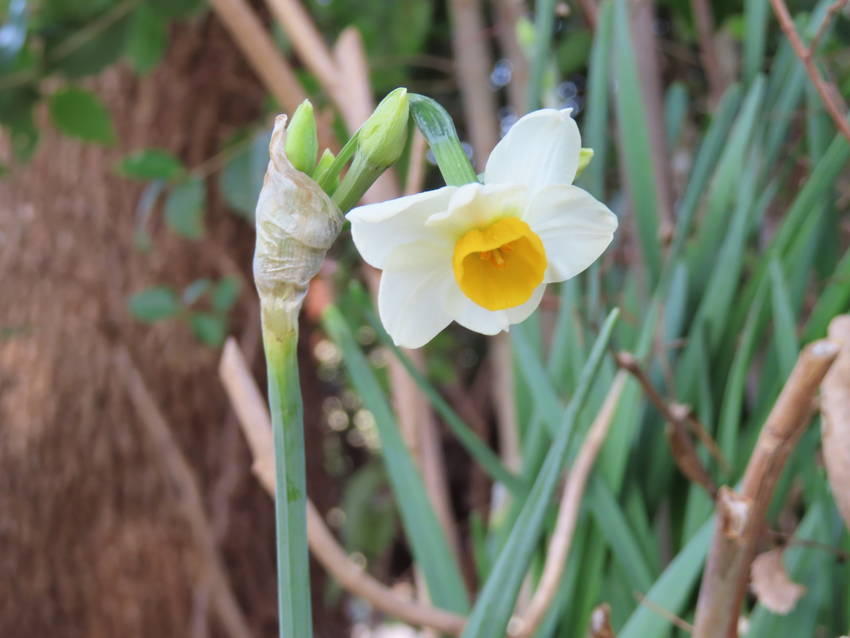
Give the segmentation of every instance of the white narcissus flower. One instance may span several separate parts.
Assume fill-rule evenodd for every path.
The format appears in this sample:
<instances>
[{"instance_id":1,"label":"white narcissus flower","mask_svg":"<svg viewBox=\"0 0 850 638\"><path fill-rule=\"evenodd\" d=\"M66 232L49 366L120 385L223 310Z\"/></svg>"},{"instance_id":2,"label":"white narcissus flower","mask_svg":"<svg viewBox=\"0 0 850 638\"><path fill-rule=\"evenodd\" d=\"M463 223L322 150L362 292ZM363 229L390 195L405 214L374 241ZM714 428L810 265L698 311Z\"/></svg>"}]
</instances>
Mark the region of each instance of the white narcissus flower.
<instances>
[{"instance_id":1,"label":"white narcissus flower","mask_svg":"<svg viewBox=\"0 0 850 638\"><path fill-rule=\"evenodd\" d=\"M383 271L379 295L379 313L386 329L397 345L413 348L423 346L454 320L472 331L492 335L526 319L540 303L546 284L571 279L594 262L612 241L618 218L603 204L572 183L578 167L581 145L580 134L569 110L542 109L523 116L494 149L487 162L483 182L447 187L353 209L347 216L351 222L353 241L366 262Z\"/></svg>"}]
</instances>

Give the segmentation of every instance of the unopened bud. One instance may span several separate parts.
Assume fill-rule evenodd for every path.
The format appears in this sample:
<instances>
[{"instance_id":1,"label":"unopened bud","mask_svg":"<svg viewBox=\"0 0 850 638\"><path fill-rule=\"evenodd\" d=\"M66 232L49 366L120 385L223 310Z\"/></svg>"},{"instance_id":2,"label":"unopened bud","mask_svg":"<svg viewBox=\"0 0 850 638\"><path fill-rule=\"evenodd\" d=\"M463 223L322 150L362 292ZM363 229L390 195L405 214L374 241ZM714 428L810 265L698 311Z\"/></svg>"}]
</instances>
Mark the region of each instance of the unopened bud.
<instances>
[{"instance_id":1,"label":"unopened bud","mask_svg":"<svg viewBox=\"0 0 850 638\"><path fill-rule=\"evenodd\" d=\"M336 157L330 149L325 149L319 160L313 173L313 177L317 183L321 182L327 172L333 164ZM332 193L336 189L339 184L339 175L337 172L330 180L328 184L325 188L326 192Z\"/></svg>"},{"instance_id":2,"label":"unopened bud","mask_svg":"<svg viewBox=\"0 0 850 638\"><path fill-rule=\"evenodd\" d=\"M340 232L343 220L338 208L316 182L293 166L286 151L286 116L277 116L269 147L269 162L256 210L256 243L253 266L255 283L260 297L264 329L279 335L294 332L297 328L298 314L309 283L319 270L328 250Z\"/></svg>"},{"instance_id":3,"label":"unopened bud","mask_svg":"<svg viewBox=\"0 0 850 638\"><path fill-rule=\"evenodd\" d=\"M584 171L590 163L594 156L594 152L592 148L581 148L580 151L579 160L576 175L576 177L580 176Z\"/></svg>"},{"instance_id":4,"label":"unopened bud","mask_svg":"<svg viewBox=\"0 0 850 638\"><path fill-rule=\"evenodd\" d=\"M397 88L391 92L382 100L373 113L360 129L358 141L358 153L362 155L366 162L377 168L387 168L399 159L404 149L407 139L407 133L409 114L409 97L405 88Z\"/></svg>"},{"instance_id":5,"label":"unopened bud","mask_svg":"<svg viewBox=\"0 0 850 638\"><path fill-rule=\"evenodd\" d=\"M316 163L318 148L317 128L312 104L306 98L297 108L293 114L287 130L285 146L285 153L294 168L308 175L312 173Z\"/></svg>"}]
</instances>

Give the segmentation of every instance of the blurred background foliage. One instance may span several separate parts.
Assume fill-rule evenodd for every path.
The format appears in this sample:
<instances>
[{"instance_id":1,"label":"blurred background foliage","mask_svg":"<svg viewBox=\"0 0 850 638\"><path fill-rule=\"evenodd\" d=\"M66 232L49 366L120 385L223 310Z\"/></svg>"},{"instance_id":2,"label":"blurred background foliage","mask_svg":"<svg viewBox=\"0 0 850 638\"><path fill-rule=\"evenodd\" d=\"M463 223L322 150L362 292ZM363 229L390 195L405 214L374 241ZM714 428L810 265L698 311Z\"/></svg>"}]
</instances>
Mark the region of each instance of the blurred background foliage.
<instances>
[{"instance_id":1,"label":"blurred background foliage","mask_svg":"<svg viewBox=\"0 0 850 638\"><path fill-rule=\"evenodd\" d=\"M548 297L536 317L514 330L514 392L523 463L517 475L526 490L533 484L608 308L623 309L611 345L634 352L665 397L688 403L718 442L724 463L700 449L700 457L718 484L739 480L757 434L803 344L825 335L829 318L846 311L850 294L850 254L847 249L848 145L836 133L763 0L711 2L720 62L730 82L721 96L710 96L698 52L697 31L689 2L658 0L652 25L663 62L661 105L675 224L668 237L659 237L661 204L647 134L647 115L623 2L603 2L595 34L574 2L554 3L555 14L539 97L543 105L573 109L596 157L580 183L618 212L622 224L616 248L597 266ZM180 253L191 260L213 242L209 229L231 214L243 236L250 236L254 205L266 166L270 116L282 109L271 98L253 99L254 120L215 130L216 149L194 164L176 149L126 143L108 100L99 97L97 80L106 70L145 78L166 64L176 38L215 19L203 0L0 0L0 121L8 143L2 147L0 170L12 182L27 169L51 131L107 150L113 176L137 183L134 209L115 211L115 222L132 234L133 251L156 260L160 245L178 238ZM583 637L592 608L603 599L611 604L613 624L622 638L686 635L657 610L692 620L698 578L710 537L711 498L677 471L663 434L665 422L633 383L628 385L590 487L565 577L539 636ZM405 496L384 469L375 412L345 368L364 354L380 388L389 394L388 349L367 295L357 282L360 261L345 235L332 253L335 302L355 340L345 342L313 323L305 336L304 365L317 369L311 396L319 415L320 445L309 452L339 489L338 503L324 513L346 548L386 582L410 581L411 556L396 505ZM774 615L751 598L749 635L838 636L850 627L849 543L818 456L818 427L805 434L787 466L770 517L778 532L822 545L788 544L786 568L808 591L789 616ZM329 0L304 3L328 43L352 25L364 39L374 94L379 97L398 85L433 97L449 108L465 141L468 137L452 51L452 19L445 3L409 0L388 3ZM254 303L244 244L232 254L242 275L211 272L185 282L184 270L120 292L127 316L151 329L167 321L188 329L204 348L217 349L246 319L245 306ZM469 584L484 585L510 532L521 527L518 505L467 457L467 450L442 427L440 436L463 547L457 566ZM488 340L453 327L428 346L424 387L437 392L495 448L499 445L491 393L493 356ZM844 97L850 95L850 18L839 11L818 53ZM514 71L507 57L495 55L489 77L503 134L520 114L508 100ZM585 432L617 372L607 358L577 419L576 432ZM329 96L306 67L296 67L301 84L338 133L345 130ZM799 0L787 3L805 37L811 38L830 3ZM515 28L529 62L538 39L531 5ZM321 593L328 608L340 608L344 596L327 580ZM197 376L206 393L220 393L210 365ZM529 571L534 581L545 559L545 545L538 541ZM351 623L373 614L355 600L345 614ZM275 26L276 44L289 56L293 43ZM427 187L441 183L430 157ZM498 21L493 3L483 3L488 24ZM16 325L3 326L2 341L16 339ZM550 532L556 515L553 507L542 526ZM655 607L642 605L634 592L651 599ZM258 620L257 635L274 635ZM267 520L262 542L272 543Z\"/></svg>"}]
</instances>

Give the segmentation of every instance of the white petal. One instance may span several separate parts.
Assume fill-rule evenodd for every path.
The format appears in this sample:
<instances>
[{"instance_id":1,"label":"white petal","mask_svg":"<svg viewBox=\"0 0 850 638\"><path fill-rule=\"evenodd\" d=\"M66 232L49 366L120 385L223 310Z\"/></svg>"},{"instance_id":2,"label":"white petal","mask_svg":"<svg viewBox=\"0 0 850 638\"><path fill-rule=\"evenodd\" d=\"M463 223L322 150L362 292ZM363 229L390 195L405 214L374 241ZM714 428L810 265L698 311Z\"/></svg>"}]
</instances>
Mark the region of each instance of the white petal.
<instances>
[{"instance_id":1,"label":"white petal","mask_svg":"<svg viewBox=\"0 0 850 638\"><path fill-rule=\"evenodd\" d=\"M476 182L460 186L452 195L446 210L431 215L426 222L427 226L458 237L470 229L484 227L509 214L518 214L526 205L526 192L524 188L510 185L483 185Z\"/></svg>"},{"instance_id":2,"label":"white petal","mask_svg":"<svg viewBox=\"0 0 850 638\"><path fill-rule=\"evenodd\" d=\"M548 283L562 281L573 277L587 268L601 255L611 242L618 223L616 216L603 204L582 189L574 186L550 186L537 194L530 202L522 218L540 238L544 246L548 263L544 281Z\"/></svg>"},{"instance_id":3,"label":"white petal","mask_svg":"<svg viewBox=\"0 0 850 638\"><path fill-rule=\"evenodd\" d=\"M346 216L351 222L352 238L358 250L365 261L376 268L383 268L386 259L392 250L403 244L430 237L435 233L425 227L425 221L431 215L446 210L452 194L456 191L458 187L444 187L439 189L359 207L352 210Z\"/></svg>"},{"instance_id":4,"label":"white petal","mask_svg":"<svg viewBox=\"0 0 850 638\"><path fill-rule=\"evenodd\" d=\"M487 162L484 180L486 184L513 184L526 186L533 192L551 184L571 184L577 171L581 144L581 137L577 126L570 114L571 110L542 109L525 115L513 125L505 137L496 145Z\"/></svg>"},{"instance_id":5,"label":"white petal","mask_svg":"<svg viewBox=\"0 0 850 638\"><path fill-rule=\"evenodd\" d=\"M484 308L475 303L464 294L453 280L453 285L444 299L446 312L455 321L468 329L482 334L493 335L508 329L509 322L506 311L491 311Z\"/></svg>"},{"instance_id":6,"label":"white petal","mask_svg":"<svg viewBox=\"0 0 850 638\"><path fill-rule=\"evenodd\" d=\"M444 302L449 286L454 285L450 262L443 268L435 268L433 264L426 260L402 269L390 269L383 272L379 288L378 303L379 312L383 325L397 345L409 348L417 348L423 346L451 323L452 318L444 311Z\"/></svg>"},{"instance_id":7,"label":"white petal","mask_svg":"<svg viewBox=\"0 0 850 638\"><path fill-rule=\"evenodd\" d=\"M531 298L525 303L519 306L505 310L509 323L514 324L520 323L524 321L536 310L540 303L546 287L545 283L537 287L532 294Z\"/></svg>"}]
</instances>

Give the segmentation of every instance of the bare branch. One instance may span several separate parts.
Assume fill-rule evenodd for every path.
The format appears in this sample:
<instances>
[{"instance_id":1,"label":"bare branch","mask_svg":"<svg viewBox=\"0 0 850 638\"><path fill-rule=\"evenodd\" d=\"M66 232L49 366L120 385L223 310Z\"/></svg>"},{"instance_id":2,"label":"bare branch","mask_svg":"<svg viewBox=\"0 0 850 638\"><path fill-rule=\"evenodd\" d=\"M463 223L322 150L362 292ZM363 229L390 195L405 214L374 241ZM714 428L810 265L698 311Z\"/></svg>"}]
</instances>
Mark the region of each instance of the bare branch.
<instances>
[{"instance_id":1,"label":"bare branch","mask_svg":"<svg viewBox=\"0 0 850 638\"><path fill-rule=\"evenodd\" d=\"M714 22L710 6L707 0L691 0L691 8L696 24L702 63L708 78L712 103L716 104L720 99L728 85L728 81L719 62L714 37Z\"/></svg>"},{"instance_id":2,"label":"bare branch","mask_svg":"<svg viewBox=\"0 0 850 638\"><path fill-rule=\"evenodd\" d=\"M839 352L839 346L833 341L821 340L811 344L802 351L792 372L764 424L742 481L740 494L722 486L717 500L718 522L699 593L694 632L695 638L735 638L742 600L746 594L751 565L758 543L766 528L766 514L776 484L790 454L809 422L815 396L820 384Z\"/></svg>"},{"instance_id":3,"label":"bare branch","mask_svg":"<svg viewBox=\"0 0 850 638\"><path fill-rule=\"evenodd\" d=\"M230 33L244 55L265 86L285 110L292 113L306 96L289 63L279 52L270 36L252 9L245 0L211 0L211 4L216 14Z\"/></svg>"},{"instance_id":4,"label":"bare branch","mask_svg":"<svg viewBox=\"0 0 850 638\"><path fill-rule=\"evenodd\" d=\"M616 411L627 377L626 372L621 370L616 375L605 400L587 434L573 466L569 473L562 496L555 528L550 541L542 574L537 588L520 622L516 623L520 630L515 635L519 638L529 638L534 635L556 595L567 561L585 487L594 463L603 445Z\"/></svg>"},{"instance_id":5,"label":"bare branch","mask_svg":"<svg viewBox=\"0 0 850 638\"><path fill-rule=\"evenodd\" d=\"M827 31L831 22L837 14L846 4L848 0L835 0L832 5L828 8L826 14L815 35L812 39L809 45L809 50L812 56L816 54L821 40Z\"/></svg>"},{"instance_id":6,"label":"bare branch","mask_svg":"<svg viewBox=\"0 0 850 638\"><path fill-rule=\"evenodd\" d=\"M804 65L805 70L822 101L825 109L842 135L850 142L850 126L846 118L845 107L839 104L840 94L834 85L824 79L814 61L814 50L804 44L794 24L784 0L770 0L773 9L781 28L788 39L795 53Z\"/></svg>"}]
</instances>

